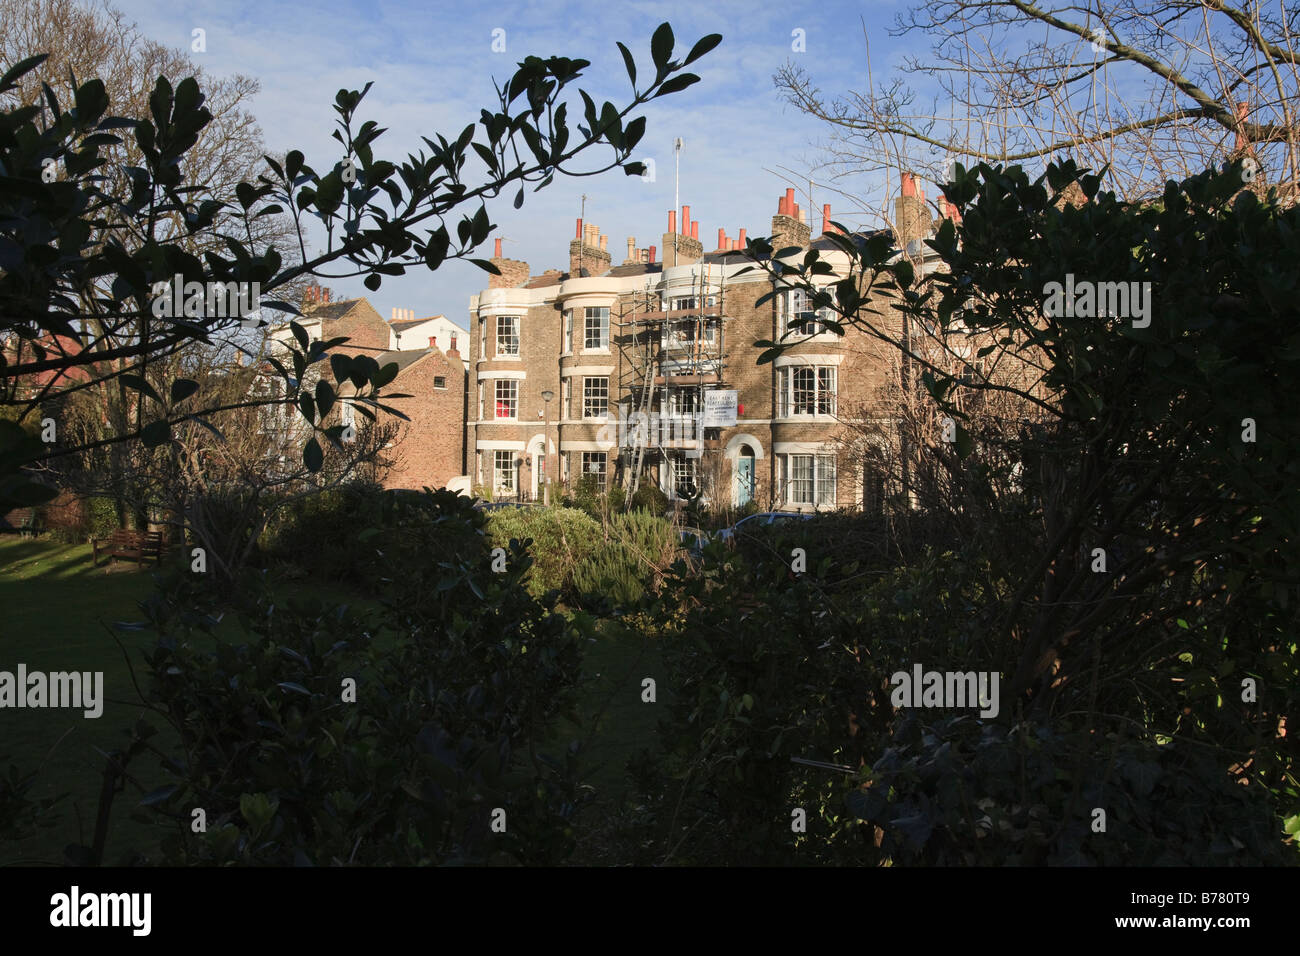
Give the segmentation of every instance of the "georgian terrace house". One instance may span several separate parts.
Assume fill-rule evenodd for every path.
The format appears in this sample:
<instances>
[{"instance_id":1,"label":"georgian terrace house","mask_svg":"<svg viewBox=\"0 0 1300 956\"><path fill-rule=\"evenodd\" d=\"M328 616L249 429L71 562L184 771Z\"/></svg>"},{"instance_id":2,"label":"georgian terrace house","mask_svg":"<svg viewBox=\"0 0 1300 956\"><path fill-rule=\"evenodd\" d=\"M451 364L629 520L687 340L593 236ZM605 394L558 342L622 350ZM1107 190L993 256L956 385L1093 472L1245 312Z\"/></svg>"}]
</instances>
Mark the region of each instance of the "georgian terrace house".
<instances>
[{"instance_id":1,"label":"georgian terrace house","mask_svg":"<svg viewBox=\"0 0 1300 956\"><path fill-rule=\"evenodd\" d=\"M813 510L878 504L883 492L841 440L846 422L871 414L872 395L898 373L898 353L853 328L844 337L823 329L800 290L785 290L761 305L754 304L773 289L772 280L758 269L743 273L746 229L731 239L719 228L715 250L705 251L688 205L670 212L660 246L641 247L629 236L624 263L614 267L605 234L578 219L566 273L553 269L531 278L529 263L502 258L499 239L493 261L500 272L470 304L468 467L473 484L505 497L537 498L547 474L567 485L590 473L604 486L617 481L630 490L650 481L673 499L701 492L713 503ZM831 207L823 207L821 234L816 238L789 188L770 223L775 247L816 248L843 276L848 260L827 239ZM923 196L910 173L896 202L897 245L915 254L934 227ZM771 364L759 365L757 340L780 340L793 319L801 321L794 348Z\"/></svg>"}]
</instances>

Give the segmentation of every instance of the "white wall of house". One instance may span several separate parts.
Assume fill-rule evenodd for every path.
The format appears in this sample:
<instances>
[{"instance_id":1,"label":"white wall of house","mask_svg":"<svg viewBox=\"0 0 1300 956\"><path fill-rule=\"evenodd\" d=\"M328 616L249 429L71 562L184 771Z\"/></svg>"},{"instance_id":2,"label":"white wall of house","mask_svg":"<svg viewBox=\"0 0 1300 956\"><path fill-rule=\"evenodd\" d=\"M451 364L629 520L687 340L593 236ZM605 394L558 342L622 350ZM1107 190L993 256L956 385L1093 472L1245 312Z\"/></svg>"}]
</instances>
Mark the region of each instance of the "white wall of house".
<instances>
[{"instance_id":1,"label":"white wall of house","mask_svg":"<svg viewBox=\"0 0 1300 956\"><path fill-rule=\"evenodd\" d=\"M390 326L390 349L395 350L423 350L429 347L429 337L436 337L436 346L444 352L452 347L452 338L454 334L457 349L464 357L469 352L470 332L443 316L433 316L415 325L405 327L399 332ZM464 364L468 370L469 362L466 357Z\"/></svg>"}]
</instances>

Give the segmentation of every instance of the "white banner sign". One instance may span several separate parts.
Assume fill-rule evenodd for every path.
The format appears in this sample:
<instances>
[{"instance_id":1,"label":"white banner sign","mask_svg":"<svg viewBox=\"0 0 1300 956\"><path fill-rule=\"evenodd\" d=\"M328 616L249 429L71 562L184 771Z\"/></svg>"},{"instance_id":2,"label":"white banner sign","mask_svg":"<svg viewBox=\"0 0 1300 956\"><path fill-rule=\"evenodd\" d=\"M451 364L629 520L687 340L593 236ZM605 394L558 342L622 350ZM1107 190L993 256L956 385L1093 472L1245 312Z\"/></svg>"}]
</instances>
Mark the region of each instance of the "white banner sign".
<instances>
[{"instance_id":1,"label":"white banner sign","mask_svg":"<svg viewBox=\"0 0 1300 956\"><path fill-rule=\"evenodd\" d=\"M721 428L734 427L737 422L738 394L736 390L715 390L704 391L704 407L702 427L707 428Z\"/></svg>"}]
</instances>

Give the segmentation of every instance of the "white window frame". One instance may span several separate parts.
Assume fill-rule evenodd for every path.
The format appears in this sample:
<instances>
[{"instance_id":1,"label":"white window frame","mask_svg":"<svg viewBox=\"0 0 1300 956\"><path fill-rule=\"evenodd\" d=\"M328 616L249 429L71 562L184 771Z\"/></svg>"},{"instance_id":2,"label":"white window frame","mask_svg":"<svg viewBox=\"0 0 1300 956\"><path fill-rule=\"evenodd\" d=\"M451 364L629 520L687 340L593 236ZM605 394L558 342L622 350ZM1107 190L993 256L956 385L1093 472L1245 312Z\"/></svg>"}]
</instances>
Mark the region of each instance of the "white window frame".
<instances>
[{"instance_id":1,"label":"white window frame","mask_svg":"<svg viewBox=\"0 0 1300 956\"><path fill-rule=\"evenodd\" d=\"M583 339L583 351L607 351L610 346L610 336L609 332L610 318L610 309L606 307L585 307L584 312ZM589 344L593 318L597 323L595 328L599 336L599 343L595 345Z\"/></svg>"},{"instance_id":2,"label":"white window frame","mask_svg":"<svg viewBox=\"0 0 1300 956\"><path fill-rule=\"evenodd\" d=\"M595 463L599 465L598 471L594 472L597 476L599 489L605 491L608 468L608 452L580 452L581 459L581 473L583 477L594 473L590 469L591 464Z\"/></svg>"},{"instance_id":3,"label":"white window frame","mask_svg":"<svg viewBox=\"0 0 1300 956\"><path fill-rule=\"evenodd\" d=\"M790 504L820 508L824 507L835 508L837 503L837 472L835 455L806 452L783 455L785 478L784 499Z\"/></svg>"},{"instance_id":4,"label":"white window frame","mask_svg":"<svg viewBox=\"0 0 1300 956\"><path fill-rule=\"evenodd\" d=\"M494 494L515 494L518 489L518 471L515 461L516 452L508 450L495 450L493 454L493 484ZM506 468L500 467L504 455L507 462ZM508 481L502 480L504 476L508 476Z\"/></svg>"},{"instance_id":5,"label":"white window frame","mask_svg":"<svg viewBox=\"0 0 1300 956\"><path fill-rule=\"evenodd\" d=\"M521 318L517 315L497 315L496 320L496 357L520 357L520 334ZM513 342L513 349L503 348L503 344L508 345Z\"/></svg>"},{"instance_id":6,"label":"white window frame","mask_svg":"<svg viewBox=\"0 0 1300 956\"><path fill-rule=\"evenodd\" d=\"M837 412L837 398L838 374L836 366L824 365L787 365L778 369L778 387L780 391L778 405L778 418L801 418L834 417ZM812 398L805 403L810 404L811 410L798 410L796 403L795 382L799 377L806 378L811 377L811 391L801 388L801 392L809 392Z\"/></svg>"},{"instance_id":7,"label":"white window frame","mask_svg":"<svg viewBox=\"0 0 1300 956\"><path fill-rule=\"evenodd\" d=\"M584 376L582 380L583 384L582 405L582 419L587 420L602 420L608 417L609 391L609 376ZM592 413L593 401L598 402L598 411ZM599 386L595 383L604 383Z\"/></svg>"},{"instance_id":8,"label":"white window frame","mask_svg":"<svg viewBox=\"0 0 1300 956\"><path fill-rule=\"evenodd\" d=\"M480 345L480 359L486 359L487 354L486 349L486 343L487 321L485 317L481 317L478 321Z\"/></svg>"},{"instance_id":9,"label":"white window frame","mask_svg":"<svg viewBox=\"0 0 1300 956\"><path fill-rule=\"evenodd\" d=\"M802 288L786 289L778 297L782 336L806 340L813 339L834 340L840 337L825 327L825 321L835 319L834 309L827 307L814 310L811 295ZM813 312L815 317L807 320L800 326L791 329L788 323L795 319L799 312Z\"/></svg>"},{"instance_id":10,"label":"white window frame","mask_svg":"<svg viewBox=\"0 0 1300 956\"><path fill-rule=\"evenodd\" d=\"M695 485L698 492L700 480L698 464L700 459L689 458L684 454L680 453L669 458L668 467L668 478L669 486L665 491L671 500L679 500L678 489L681 477L687 477Z\"/></svg>"},{"instance_id":11,"label":"white window frame","mask_svg":"<svg viewBox=\"0 0 1300 956\"><path fill-rule=\"evenodd\" d=\"M478 412L477 421L484 421L485 384L483 381L478 382Z\"/></svg>"},{"instance_id":12,"label":"white window frame","mask_svg":"<svg viewBox=\"0 0 1300 956\"><path fill-rule=\"evenodd\" d=\"M573 319L573 314L574 310L572 308L563 310L563 327L562 354L572 354Z\"/></svg>"},{"instance_id":13,"label":"white window frame","mask_svg":"<svg viewBox=\"0 0 1300 956\"><path fill-rule=\"evenodd\" d=\"M672 417L680 416L693 415L702 411L702 404L698 388L694 386L668 386L668 412Z\"/></svg>"},{"instance_id":14,"label":"white window frame","mask_svg":"<svg viewBox=\"0 0 1300 956\"><path fill-rule=\"evenodd\" d=\"M517 379L496 379L494 385L494 420L507 421L518 421L519 383ZM514 415L500 416L498 412L503 401L513 405ZM506 391L509 397L502 399L502 386L507 386Z\"/></svg>"}]
</instances>

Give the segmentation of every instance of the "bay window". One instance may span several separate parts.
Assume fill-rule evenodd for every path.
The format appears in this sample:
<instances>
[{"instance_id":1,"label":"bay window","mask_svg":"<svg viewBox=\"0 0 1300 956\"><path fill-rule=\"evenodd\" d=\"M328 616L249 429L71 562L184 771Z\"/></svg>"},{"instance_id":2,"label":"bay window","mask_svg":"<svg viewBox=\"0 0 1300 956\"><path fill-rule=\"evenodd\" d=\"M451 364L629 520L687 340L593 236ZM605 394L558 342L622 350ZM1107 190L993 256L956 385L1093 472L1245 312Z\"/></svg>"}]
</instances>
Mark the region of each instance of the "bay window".
<instances>
[{"instance_id":1,"label":"bay window","mask_svg":"<svg viewBox=\"0 0 1300 956\"><path fill-rule=\"evenodd\" d=\"M787 366L779 370L779 380L778 413L780 417L786 417L836 414L836 368L832 366Z\"/></svg>"}]
</instances>

